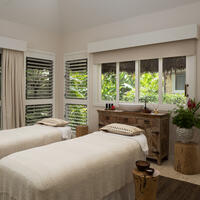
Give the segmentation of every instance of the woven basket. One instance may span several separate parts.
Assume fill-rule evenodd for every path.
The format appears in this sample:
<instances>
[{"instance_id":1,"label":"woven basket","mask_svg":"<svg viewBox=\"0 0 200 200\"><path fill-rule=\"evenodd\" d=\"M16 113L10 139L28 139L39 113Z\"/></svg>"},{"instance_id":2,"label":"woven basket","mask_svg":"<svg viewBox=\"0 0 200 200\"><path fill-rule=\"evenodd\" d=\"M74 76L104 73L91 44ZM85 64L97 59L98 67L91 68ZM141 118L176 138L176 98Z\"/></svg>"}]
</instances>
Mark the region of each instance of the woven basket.
<instances>
[{"instance_id":1,"label":"woven basket","mask_svg":"<svg viewBox=\"0 0 200 200\"><path fill-rule=\"evenodd\" d=\"M88 134L88 126L84 125L86 126L80 125L76 127L76 137L78 137Z\"/></svg>"}]
</instances>

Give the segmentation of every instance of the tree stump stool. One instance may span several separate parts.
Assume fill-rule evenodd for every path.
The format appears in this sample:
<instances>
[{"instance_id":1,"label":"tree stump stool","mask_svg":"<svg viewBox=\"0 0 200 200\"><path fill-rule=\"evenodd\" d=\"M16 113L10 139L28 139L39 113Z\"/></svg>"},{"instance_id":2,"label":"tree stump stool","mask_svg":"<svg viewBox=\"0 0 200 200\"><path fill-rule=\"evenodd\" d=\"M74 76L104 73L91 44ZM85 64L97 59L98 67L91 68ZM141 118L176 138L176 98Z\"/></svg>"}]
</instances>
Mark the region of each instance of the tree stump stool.
<instances>
[{"instance_id":1,"label":"tree stump stool","mask_svg":"<svg viewBox=\"0 0 200 200\"><path fill-rule=\"evenodd\" d=\"M78 125L76 128L76 137L78 137L83 136L88 134L88 126L86 125Z\"/></svg>"},{"instance_id":2,"label":"tree stump stool","mask_svg":"<svg viewBox=\"0 0 200 200\"><path fill-rule=\"evenodd\" d=\"M191 175L200 173L200 149L198 144L194 143L186 143L176 142L175 145L175 149L174 166L175 170L179 172L187 175Z\"/></svg>"},{"instance_id":3,"label":"tree stump stool","mask_svg":"<svg viewBox=\"0 0 200 200\"><path fill-rule=\"evenodd\" d=\"M135 200L156 200L156 195L157 191L158 183L159 176L160 174L158 170L155 170L154 174L152 176L148 175L147 174L146 172L142 172L135 169L134 171L133 169L133 174L135 186Z\"/></svg>"}]
</instances>

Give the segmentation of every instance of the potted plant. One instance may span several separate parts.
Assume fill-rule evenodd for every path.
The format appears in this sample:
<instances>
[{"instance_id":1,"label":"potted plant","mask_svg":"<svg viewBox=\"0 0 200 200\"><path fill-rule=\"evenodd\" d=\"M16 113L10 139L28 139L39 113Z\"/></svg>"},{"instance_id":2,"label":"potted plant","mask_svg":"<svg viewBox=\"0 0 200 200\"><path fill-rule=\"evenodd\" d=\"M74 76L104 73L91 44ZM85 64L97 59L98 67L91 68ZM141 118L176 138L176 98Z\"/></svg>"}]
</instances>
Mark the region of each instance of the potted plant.
<instances>
[{"instance_id":1,"label":"potted plant","mask_svg":"<svg viewBox=\"0 0 200 200\"><path fill-rule=\"evenodd\" d=\"M177 135L177 140L183 142L183 143L187 143L191 141L192 140L194 135L193 132L193 127L196 127L200 129L200 114L197 113L200 107L200 103L199 101L196 105L195 100L189 99L186 106L180 105L182 106L178 106L178 108L174 110L173 122L177 127L176 131Z\"/></svg>"}]
</instances>

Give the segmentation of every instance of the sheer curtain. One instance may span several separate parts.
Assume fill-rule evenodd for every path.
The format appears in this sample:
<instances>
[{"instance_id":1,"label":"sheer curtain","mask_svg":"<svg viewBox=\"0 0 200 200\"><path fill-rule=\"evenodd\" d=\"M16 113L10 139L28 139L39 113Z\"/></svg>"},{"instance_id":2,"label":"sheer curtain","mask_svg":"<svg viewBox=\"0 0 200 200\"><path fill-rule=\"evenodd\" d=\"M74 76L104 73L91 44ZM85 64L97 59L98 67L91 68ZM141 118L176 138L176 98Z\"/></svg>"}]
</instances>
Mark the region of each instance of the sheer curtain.
<instances>
[{"instance_id":1,"label":"sheer curtain","mask_svg":"<svg viewBox=\"0 0 200 200\"><path fill-rule=\"evenodd\" d=\"M20 127L25 125L25 108L24 81L24 52L5 49L3 49L2 70L2 102L3 129L8 129Z\"/></svg>"}]
</instances>

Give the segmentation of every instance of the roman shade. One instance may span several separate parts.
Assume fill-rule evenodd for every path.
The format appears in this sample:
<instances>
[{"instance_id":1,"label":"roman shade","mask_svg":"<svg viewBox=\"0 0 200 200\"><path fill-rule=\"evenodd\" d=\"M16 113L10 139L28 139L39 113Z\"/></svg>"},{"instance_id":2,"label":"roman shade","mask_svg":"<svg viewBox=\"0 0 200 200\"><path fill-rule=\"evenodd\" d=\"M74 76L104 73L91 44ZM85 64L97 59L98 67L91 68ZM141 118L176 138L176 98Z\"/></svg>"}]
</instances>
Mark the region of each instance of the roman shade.
<instances>
[{"instance_id":1,"label":"roman shade","mask_svg":"<svg viewBox=\"0 0 200 200\"><path fill-rule=\"evenodd\" d=\"M172 57L184 56L188 56L195 55L196 53L196 39L187 39L189 40L184 40L180 41L170 42L159 44L150 45L135 47L116 50L107 51L95 53L93 53L93 64L97 64L113 62L119 62L135 60L141 60L157 58Z\"/></svg>"}]
</instances>

